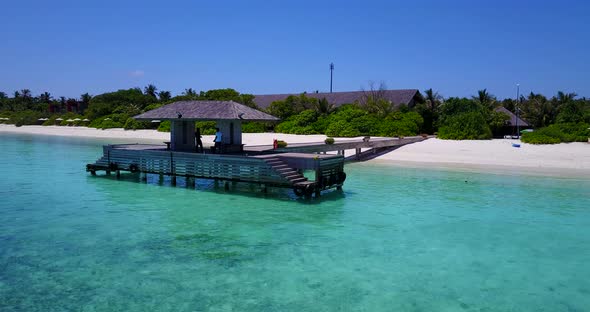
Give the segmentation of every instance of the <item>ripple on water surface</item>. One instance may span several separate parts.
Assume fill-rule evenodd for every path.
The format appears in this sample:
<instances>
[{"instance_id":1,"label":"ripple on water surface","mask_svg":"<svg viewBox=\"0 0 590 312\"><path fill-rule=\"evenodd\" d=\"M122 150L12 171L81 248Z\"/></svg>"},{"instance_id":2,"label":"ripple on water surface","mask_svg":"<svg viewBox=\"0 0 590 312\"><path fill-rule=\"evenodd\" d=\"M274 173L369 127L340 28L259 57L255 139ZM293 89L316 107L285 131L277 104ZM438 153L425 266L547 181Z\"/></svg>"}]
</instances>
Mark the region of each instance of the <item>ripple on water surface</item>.
<instances>
[{"instance_id":1,"label":"ripple on water surface","mask_svg":"<svg viewBox=\"0 0 590 312\"><path fill-rule=\"evenodd\" d=\"M229 193L207 181L199 181L195 189L139 183L130 175L118 180L84 174L84 165L97 159L101 152L100 141L1 135L0 170L3 174L0 187L0 311L46 311L71 310L94 311L335 311L583 311L590 307L590 232L590 182L582 180L510 176L396 168L366 164L347 165L348 178L343 192L326 193L320 201L307 202L294 198L288 191L275 190L264 196L251 185L239 184Z\"/></svg>"}]
</instances>

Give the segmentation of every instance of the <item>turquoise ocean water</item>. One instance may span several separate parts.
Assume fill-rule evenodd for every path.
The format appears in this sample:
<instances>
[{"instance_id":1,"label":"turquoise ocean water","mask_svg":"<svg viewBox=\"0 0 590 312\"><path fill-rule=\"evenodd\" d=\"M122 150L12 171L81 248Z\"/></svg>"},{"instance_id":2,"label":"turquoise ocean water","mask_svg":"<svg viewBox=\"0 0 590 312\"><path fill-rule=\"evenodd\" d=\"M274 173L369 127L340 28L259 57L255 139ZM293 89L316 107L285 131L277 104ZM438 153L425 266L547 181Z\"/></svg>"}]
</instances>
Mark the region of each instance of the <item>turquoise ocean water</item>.
<instances>
[{"instance_id":1,"label":"turquoise ocean water","mask_svg":"<svg viewBox=\"0 0 590 312\"><path fill-rule=\"evenodd\" d=\"M84 165L99 158L103 141L52 137L0 135L0 311L590 311L590 180L513 176L397 168L366 163L347 165L348 178L343 191L325 194L320 201L296 200L289 191L278 190L265 195L244 184L228 192L204 180L193 189L158 185L152 180L145 185L129 174L119 181L114 178L93 177L84 172Z\"/></svg>"}]
</instances>

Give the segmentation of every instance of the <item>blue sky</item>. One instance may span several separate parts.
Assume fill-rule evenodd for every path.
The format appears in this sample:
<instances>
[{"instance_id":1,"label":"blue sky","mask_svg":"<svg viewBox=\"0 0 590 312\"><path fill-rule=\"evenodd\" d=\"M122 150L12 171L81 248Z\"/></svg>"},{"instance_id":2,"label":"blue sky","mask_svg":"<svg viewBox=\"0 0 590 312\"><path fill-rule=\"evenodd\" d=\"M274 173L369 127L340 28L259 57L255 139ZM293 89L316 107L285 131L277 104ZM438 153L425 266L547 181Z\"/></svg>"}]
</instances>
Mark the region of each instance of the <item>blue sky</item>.
<instances>
[{"instance_id":1,"label":"blue sky","mask_svg":"<svg viewBox=\"0 0 590 312\"><path fill-rule=\"evenodd\" d=\"M303 1L163 1L159 3L147 1L46 1L6 0L0 8L0 91L11 93L16 89L30 88L35 95L48 90L55 96L78 96L85 91L94 94L153 83L159 88L177 94L190 87L199 90L231 87L241 92L257 94L329 91L329 62L335 62L334 91L353 91L368 87L369 81L382 82L390 89L406 88L433 89L445 96L469 96L484 88L500 98L515 97L517 82L525 94L532 91L550 96L560 90L590 97L590 4L584 1Z\"/></svg>"}]
</instances>

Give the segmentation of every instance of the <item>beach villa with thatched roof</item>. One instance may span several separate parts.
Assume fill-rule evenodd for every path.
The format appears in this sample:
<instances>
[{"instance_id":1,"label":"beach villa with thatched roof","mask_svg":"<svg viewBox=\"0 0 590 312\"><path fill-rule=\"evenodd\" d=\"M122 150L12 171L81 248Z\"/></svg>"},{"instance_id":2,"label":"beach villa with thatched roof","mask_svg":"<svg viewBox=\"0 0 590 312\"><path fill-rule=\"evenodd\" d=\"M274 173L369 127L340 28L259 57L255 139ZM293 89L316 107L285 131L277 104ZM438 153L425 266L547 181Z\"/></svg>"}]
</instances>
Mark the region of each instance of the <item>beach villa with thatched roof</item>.
<instances>
[{"instance_id":1,"label":"beach villa with thatched roof","mask_svg":"<svg viewBox=\"0 0 590 312\"><path fill-rule=\"evenodd\" d=\"M519 136L518 129L526 129L531 127L530 124L504 107L500 106L495 109L496 112L504 113L509 117L505 124L502 128L499 133L495 133L495 137L501 137L509 135Z\"/></svg>"}]
</instances>

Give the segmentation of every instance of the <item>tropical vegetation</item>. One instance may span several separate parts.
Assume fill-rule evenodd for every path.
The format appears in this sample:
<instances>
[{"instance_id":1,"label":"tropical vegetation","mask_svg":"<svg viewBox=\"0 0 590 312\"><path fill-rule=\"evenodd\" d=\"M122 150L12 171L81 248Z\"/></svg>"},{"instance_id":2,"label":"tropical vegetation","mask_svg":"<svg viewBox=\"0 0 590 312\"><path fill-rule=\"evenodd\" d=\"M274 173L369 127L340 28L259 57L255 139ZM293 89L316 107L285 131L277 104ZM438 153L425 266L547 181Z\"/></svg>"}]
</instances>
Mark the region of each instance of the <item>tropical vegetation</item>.
<instances>
[{"instance_id":1,"label":"tropical vegetation","mask_svg":"<svg viewBox=\"0 0 590 312\"><path fill-rule=\"evenodd\" d=\"M509 116L496 110L502 106L511 111L518 111L522 119L526 120L535 131L522 135L523 142L542 144L588 140L590 119L590 100L578 97L575 93L558 92L555 96L548 98L540 94L531 93L516 100L511 99L499 100L485 89L479 90L476 95L469 98L450 97L446 99L432 89L423 91L423 98L411 107L387 101L378 90L368 90L360 101L335 107L325 99L317 99L304 94L289 96L285 100L273 102L265 111L282 119L279 124L247 123L243 125L243 132L259 132L272 131L295 134L324 134L331 137L378 136L408 136L420 134L437 134L439 138L456 140L471 139L488 139L505 131ZM78 98L55 97L47 91L35 96L30 89L15 91L12 96L0 91L0 122L14 124L18 126L36 124L66 126L85 126L97 128L154 129L161 131L171 131L169 122L155 122L137 121L131 117L178 100L232 100L256 108L253 95L240 93L232 89L218 89L198 92L189 87L174 97L170 91L161 90L151 84L142 89L136 88L115 91L92 96L86 92ZM214 134L215 122L197 122L202 134Z\"/></svg>"}]
</instances>

